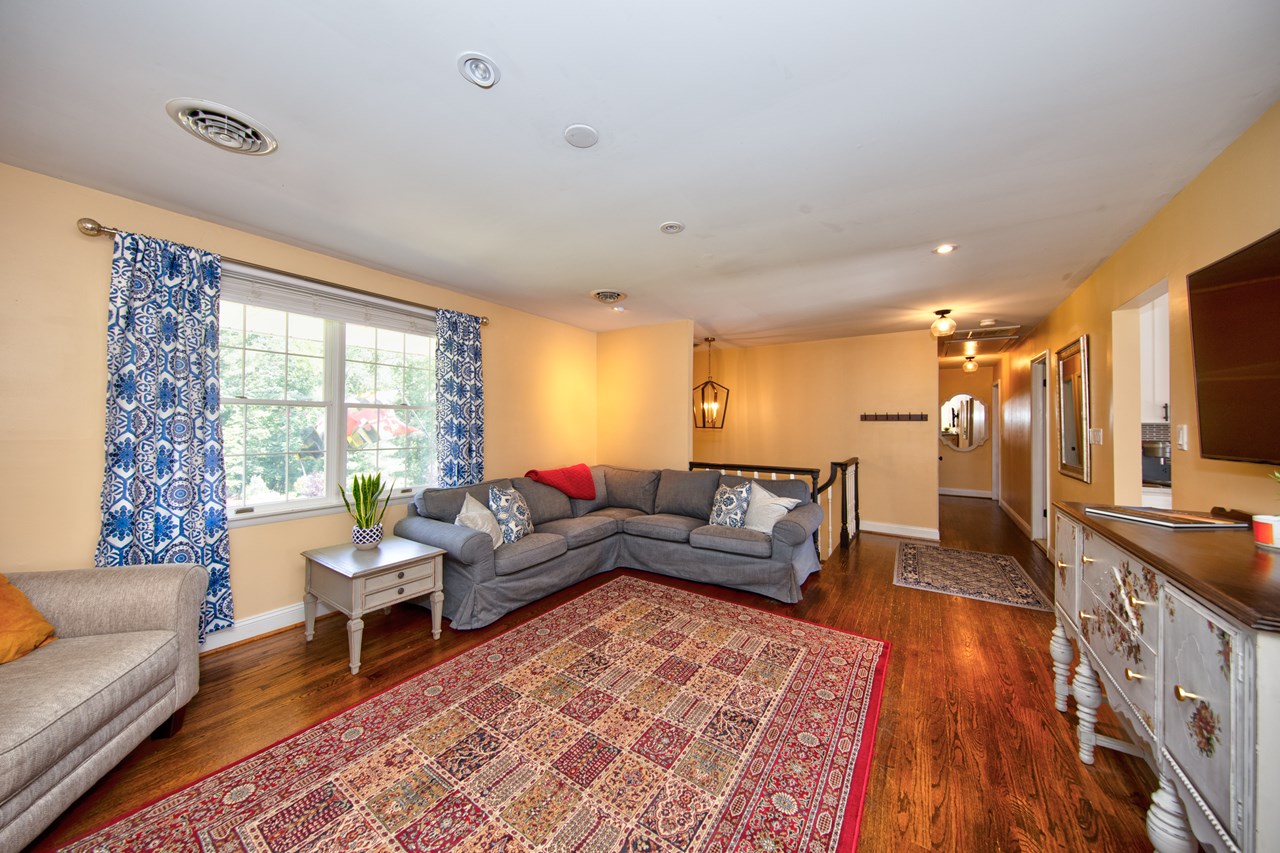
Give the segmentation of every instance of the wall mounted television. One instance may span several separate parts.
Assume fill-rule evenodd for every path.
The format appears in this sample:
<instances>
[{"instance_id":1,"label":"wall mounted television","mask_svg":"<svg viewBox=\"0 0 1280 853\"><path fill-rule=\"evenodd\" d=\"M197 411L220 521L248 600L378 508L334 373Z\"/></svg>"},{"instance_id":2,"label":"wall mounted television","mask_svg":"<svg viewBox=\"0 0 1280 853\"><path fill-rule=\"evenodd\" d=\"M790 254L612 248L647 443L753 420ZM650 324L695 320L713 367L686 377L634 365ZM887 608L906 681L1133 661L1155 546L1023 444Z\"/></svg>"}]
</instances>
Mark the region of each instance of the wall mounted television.
<instances>
[{"instance_id":1,"label":"wall mounted television","mask_svg":"<svg viewBox=\"0 0 1280 853\"><path fill-rule=\"evenodd\" d=\"M1280 230L1188 276L1189 309L1201 451L1204 458L1273 464L1280 464Z\"/></svg>"}]
</instances>

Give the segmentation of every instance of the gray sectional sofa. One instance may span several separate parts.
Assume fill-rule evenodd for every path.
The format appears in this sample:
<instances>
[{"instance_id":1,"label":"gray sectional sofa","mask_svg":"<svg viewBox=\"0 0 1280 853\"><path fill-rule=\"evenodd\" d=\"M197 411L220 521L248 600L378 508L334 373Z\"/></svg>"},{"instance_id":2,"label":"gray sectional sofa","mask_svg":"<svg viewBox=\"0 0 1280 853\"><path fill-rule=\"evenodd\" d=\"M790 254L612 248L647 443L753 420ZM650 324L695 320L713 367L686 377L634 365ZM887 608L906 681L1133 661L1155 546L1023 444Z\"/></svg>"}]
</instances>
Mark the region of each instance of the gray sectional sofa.
<instances>
[{"instance_id":1,"label":"gray sectional sofa","mask_svg":"<svg viewBox=\"0 0 1280 853\"><path fill-rule=\"evenodd\" d=\"M479 628L518 608L593 575L623 566L753 592L789 603L799 601L804 580L820 567L813 535L822 521L822 508L812 502L807 484L798 480L765 480L760 483L776 496L801 500L768 533L708 524L717 487L742 484L745 478L708 471L645 470L593 465L595 500L573 500L557 489L523 477L487 481L473 486L423 490L394 530L396 535L444 549L444 614L458 630ZM529 505L534 531L515 542L505 542L495 548L489 534L454 523L468 493L487 506L489 487L494 486L517 489Z\"/></svg>"},{"instance_id":2,"label":"gray sectional sofa","mask_svg":"<svg viewBox=\"0 0 1280 853\"><path fill-rule=\"evenodd\" d=\"M55 628L57 639L0 668L0 851L19 851L141 742L168 721L180 722L179 713L199 688L199 617L208 582L207 570L197 565L165 565L7 574L9 579Z\"/></svg>"}]
</instances>

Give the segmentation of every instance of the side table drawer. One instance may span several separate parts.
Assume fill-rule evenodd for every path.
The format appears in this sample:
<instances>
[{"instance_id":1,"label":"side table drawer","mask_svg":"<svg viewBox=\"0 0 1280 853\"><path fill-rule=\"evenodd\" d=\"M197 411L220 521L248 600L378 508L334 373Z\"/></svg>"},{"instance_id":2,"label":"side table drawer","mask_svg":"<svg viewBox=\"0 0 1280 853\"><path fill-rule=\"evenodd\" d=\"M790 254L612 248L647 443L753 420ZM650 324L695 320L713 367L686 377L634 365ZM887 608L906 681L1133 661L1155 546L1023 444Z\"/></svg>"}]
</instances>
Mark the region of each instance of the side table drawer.
<instances>
[{"instance_id":1,"label":"side table drawer","mask_svg":"<svg viewBox=\"0 0 1280 853\"><path fill-rule=\"evenodd\" d=\"M1163 580L1157 573L1120 550L1104 539L1085 531L1082 553L1081 589L1080 598L1083 607L1087 599L1086 588L1092 591L1098 600L1109 608L1153 652L1158 646L1159 616L1159 602Z\"/></svg>"},{"instance_id":2,"label":"side table drawer","mask_svg":"<svg viewBox=\"0 0 1280 853\"><path fill-rule=\"evenodd\" d=\"M436 560L431 559L424 562L391 572L367 579L366 584L366 595L386 589L403 586L422 580L434 580Z\"/></svg>"},{"instance_id":3,"label":"side table drawer","mask_svg":"<svg viewBox=\"0 0 1280 853\"><path fill-rule=\"evenodd\" d=\"M434 572L428 572L429 576L376 591L366 591L364 606L365 611L387 606L400 600L418 597L431 592L434 586Z\"/></svg>"}]
</instances>

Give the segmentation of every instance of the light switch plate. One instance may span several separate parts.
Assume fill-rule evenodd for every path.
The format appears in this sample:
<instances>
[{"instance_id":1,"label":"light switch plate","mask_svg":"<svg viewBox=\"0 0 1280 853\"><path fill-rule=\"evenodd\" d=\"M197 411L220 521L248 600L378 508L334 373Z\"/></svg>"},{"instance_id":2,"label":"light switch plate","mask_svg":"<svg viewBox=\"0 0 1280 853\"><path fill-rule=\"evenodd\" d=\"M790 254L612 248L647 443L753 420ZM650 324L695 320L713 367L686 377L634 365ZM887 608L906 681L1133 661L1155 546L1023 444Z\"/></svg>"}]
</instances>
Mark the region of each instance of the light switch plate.
<instances>
[{"instance_id":1,"label":"light switch plate","mask_svg":"<svg viewBox=\"0 0 1280 853\"><path fill-rule=\"evenodd\" d=\"M1178 449L1184 451L1188 450L1188 439L1187 424L1178 424L1176 432L1176 445Z\"/></svg>"},{"instance_id":2,"label":"light switch plate","mask_svg":"<svg viewBox=\"0 0 1280 853\"><path fill-rule=\"evenodd\" d=\"M1103 445L1103 430L1100 428L1092 428L1088 430L1088 443L1092 445Z\"/></svg>"}]
</instances>

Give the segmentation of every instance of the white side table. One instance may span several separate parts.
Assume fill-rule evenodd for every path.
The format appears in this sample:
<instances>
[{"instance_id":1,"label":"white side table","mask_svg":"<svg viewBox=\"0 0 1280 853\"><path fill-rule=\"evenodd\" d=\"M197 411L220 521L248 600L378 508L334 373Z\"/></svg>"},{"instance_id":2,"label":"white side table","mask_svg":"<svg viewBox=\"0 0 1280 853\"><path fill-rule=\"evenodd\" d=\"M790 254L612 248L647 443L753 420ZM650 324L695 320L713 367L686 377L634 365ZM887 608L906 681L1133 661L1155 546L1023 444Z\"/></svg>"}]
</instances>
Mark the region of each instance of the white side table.
<instances>
[{"instance_id":1,"label":"white side table","mask_svg":"<svg viewBox=\"0 0 1280 853\"><path fill-rule=\"evenodd\" d=\"M305 635L307 642L313 639L317 600L321 600L348 616L350 669L353 676L360 670L364 612L381 607L388 610L391 604L430 594L433 638L440 638L443 597L443 550L394 536L387 536L376 549L362 551L347 543L303 552L306 562L306 591L304 597Z\"/></svg>"}]
</instances>

